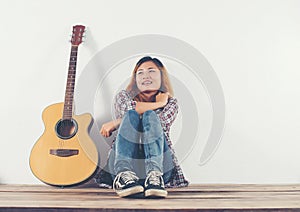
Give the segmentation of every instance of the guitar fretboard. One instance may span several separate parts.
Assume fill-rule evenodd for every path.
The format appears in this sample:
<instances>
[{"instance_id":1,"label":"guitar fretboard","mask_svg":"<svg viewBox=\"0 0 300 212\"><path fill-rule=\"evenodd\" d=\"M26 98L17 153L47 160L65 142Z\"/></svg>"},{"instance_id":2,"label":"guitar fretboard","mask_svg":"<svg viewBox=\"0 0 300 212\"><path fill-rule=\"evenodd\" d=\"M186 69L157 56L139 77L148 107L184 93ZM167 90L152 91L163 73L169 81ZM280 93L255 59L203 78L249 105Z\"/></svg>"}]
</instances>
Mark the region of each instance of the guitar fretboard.
<instances>
[{"instance_id":1,"label":"guitar fretboard","mask_svg":"<svg viewBox=\"0 0 300 212\"><path fill-rule=\"evenodd\" d=\"M76 70L77 56L78 50L78 46L76 46L72 45L70 56L69 66L67 80L65 95L64 108L63 115L63 119L71 119L73 114L73 104L74 90L75 84Z\"/></svg>"}]
</instances>

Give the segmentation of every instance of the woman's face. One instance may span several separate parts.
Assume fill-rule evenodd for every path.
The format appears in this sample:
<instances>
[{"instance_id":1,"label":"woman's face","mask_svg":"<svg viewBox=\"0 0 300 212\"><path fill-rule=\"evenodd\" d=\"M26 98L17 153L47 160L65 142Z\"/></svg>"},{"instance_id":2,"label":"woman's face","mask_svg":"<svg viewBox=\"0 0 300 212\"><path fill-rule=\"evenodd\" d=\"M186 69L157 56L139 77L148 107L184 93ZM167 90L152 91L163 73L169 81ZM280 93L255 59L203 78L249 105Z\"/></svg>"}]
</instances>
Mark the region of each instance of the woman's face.
<instances>
[{"instance_id":1,"label":"woman's face","mask_svg":"<svg viewBox=\"0 0 300 212\"><path fill-rule=\"evenodd\" d=\"M158 91L161 86L161 73L157 66L152 61L148 61L141 64L136 73L136 81L138 89L142 92L151 91Z\"/></svg>"}]
</instances>

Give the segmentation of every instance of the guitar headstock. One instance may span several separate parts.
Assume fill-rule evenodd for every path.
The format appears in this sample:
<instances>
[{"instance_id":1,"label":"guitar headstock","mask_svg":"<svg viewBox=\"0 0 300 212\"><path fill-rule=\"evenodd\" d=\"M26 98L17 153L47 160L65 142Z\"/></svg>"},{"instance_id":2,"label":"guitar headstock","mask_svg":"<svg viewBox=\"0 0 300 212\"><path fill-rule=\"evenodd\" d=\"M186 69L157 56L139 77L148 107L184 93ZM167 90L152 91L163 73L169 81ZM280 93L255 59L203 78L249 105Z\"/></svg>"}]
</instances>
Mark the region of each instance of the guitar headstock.
<instances>
[{"instance_id":1,"label":"guitar headstock","mask_svg":"<svg viewBox=\"0 0 300 212\"><path fill-rule=\"evenodd\" d=\"M79 46L79 44L81 44L83 40L82 38L84 37L85 27L86 26L80 25L77 25L73 26L73 29L71 41L72 45Z\"/></svg>"}]
</instances>

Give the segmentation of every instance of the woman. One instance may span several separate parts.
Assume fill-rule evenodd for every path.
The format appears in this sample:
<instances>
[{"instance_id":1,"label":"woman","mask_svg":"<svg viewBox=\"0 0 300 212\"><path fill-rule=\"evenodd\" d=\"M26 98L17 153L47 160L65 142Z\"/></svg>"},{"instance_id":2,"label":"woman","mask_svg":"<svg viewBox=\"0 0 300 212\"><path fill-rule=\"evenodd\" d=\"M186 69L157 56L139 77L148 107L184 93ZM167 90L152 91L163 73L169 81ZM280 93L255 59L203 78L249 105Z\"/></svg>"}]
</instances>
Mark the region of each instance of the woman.
<instances>
[{"instance_id":1,"label":"woman","mask_svg":"<svg viewBox=\"0 0 300 212\"><path fill-rule=\"evenodd\" d=\"M107 165L107 170L113 178L113 188L120 197L124 197L139 194L144 192L144 197L167 197L167 192L165 189L165 184L169 187L176 187L187 186L188 184L184 177L175 155L170 138L169 133L170 128L178 112L177 100L173 96L173 91L168 76L167 71L163 64L158 59L147 56L140 59L135 66L130 82L126 90L123 90L116 95L115 102L115 106L116 120L103 124L100 133L105 137L111 136L112 132L118 129L118 133L112 146ZM103 172L97 180L100 184Z\"/></svg>"}]
</instances>

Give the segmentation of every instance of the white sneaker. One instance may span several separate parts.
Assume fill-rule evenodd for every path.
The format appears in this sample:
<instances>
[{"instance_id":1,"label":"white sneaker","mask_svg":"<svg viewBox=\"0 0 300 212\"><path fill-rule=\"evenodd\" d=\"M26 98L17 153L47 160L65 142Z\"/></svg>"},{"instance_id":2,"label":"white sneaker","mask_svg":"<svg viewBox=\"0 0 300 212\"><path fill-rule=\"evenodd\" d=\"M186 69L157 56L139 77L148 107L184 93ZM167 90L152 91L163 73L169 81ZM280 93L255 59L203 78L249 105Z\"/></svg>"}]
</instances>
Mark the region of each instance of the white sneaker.
<instances>
[{"instance_id":1,"label":"white sneaker","mask_svg":"<svg viewBox=\"0 0 300 212\"><path fill-rule=\"evenodd\" d=\"M121 197L131 196L132 195L144 192L144 188L138 182L139 179L134 172L130 171L123 171L125 172L120 172L115 178L113 184L113 188L116 193Z\"/></svg>"},{"instance_id":2,"label":"white sneaker","mask_svg":"<svg viewBox=\"0 0 300 212\"><path fill-rule=\"evenodd\" d=\"M148 174L145 181L145 197L166 197L168 193L165 189L162 173L158 171L152 171L148 173Z\"/></svg>"}]
</instances>

